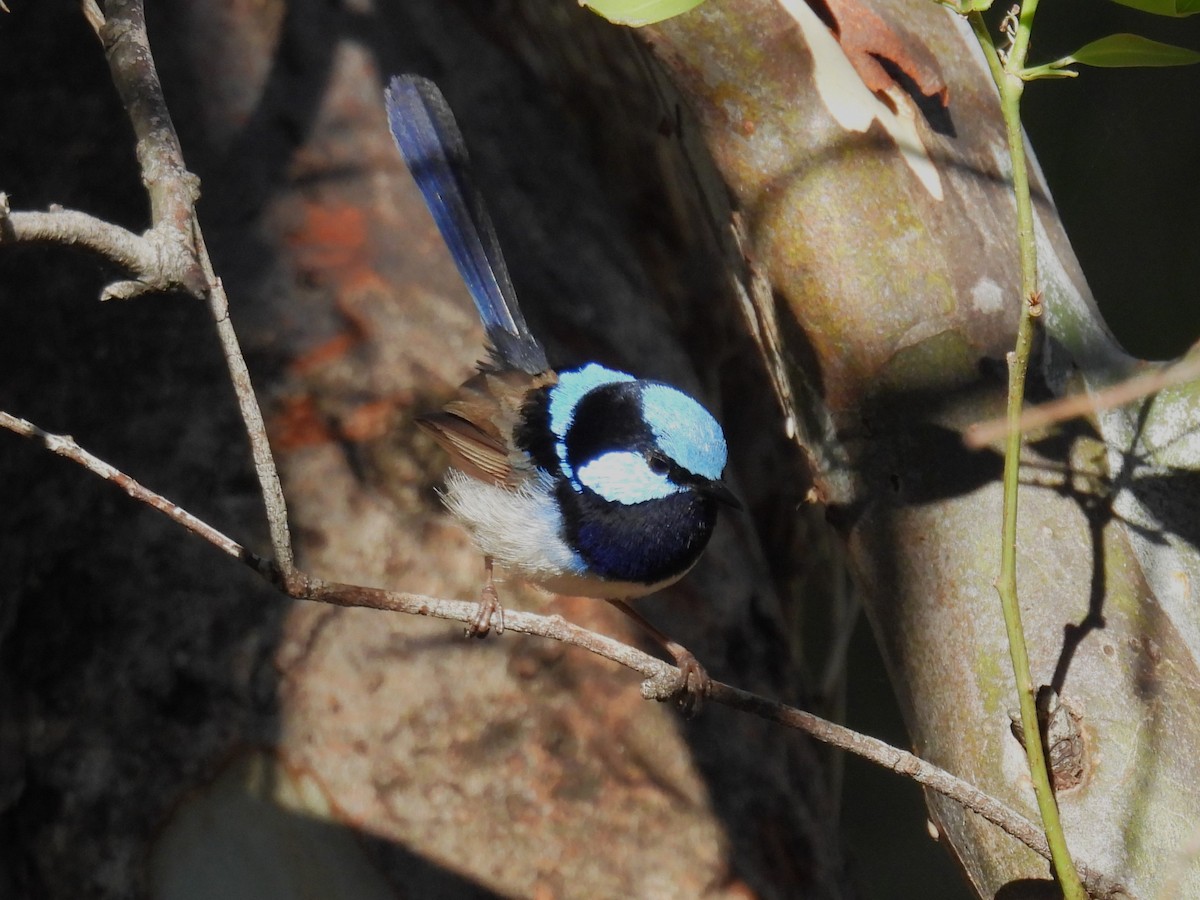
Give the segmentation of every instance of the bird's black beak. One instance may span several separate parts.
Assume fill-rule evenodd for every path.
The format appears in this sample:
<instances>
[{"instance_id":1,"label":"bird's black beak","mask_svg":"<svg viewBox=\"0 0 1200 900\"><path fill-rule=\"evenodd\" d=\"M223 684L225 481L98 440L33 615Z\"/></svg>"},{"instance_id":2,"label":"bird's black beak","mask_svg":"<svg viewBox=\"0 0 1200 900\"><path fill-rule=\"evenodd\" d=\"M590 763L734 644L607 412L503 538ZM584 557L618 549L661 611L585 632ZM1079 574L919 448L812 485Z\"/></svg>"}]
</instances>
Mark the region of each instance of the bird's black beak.
<instances>
[{"instance_id":1,"label":"bird's black beak","mask_svg":"<svg viewBox=\"0 0 1200 900\"><path fill-rule=\"evenodd\" d=\"M742 506L740 502L728 487L722 481L707 481L699 486L699 490L704 494L734 509L741 510Z\"/></svg>"}]
</instances>

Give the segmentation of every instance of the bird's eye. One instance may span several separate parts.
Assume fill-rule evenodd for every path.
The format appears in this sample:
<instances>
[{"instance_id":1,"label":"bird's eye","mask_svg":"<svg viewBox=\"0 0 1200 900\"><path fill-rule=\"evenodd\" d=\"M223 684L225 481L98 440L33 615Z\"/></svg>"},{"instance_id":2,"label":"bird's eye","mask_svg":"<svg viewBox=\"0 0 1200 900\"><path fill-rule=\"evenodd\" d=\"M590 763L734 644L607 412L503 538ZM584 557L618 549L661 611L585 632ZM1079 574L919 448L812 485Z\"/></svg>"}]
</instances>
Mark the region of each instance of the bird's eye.
<instances>
[{"instance_id":1,"label":"bird's eye","mask_svg":"<svg viewBox=\"0 0 1200 900\"><path fill-rule=\"evenodd\" d=\"M670 469L670 463L666 458L656 453L648 453L646 457L647 465L652 472L659 475L664 475L668 473Z\"/></svg>"}]
</instances>

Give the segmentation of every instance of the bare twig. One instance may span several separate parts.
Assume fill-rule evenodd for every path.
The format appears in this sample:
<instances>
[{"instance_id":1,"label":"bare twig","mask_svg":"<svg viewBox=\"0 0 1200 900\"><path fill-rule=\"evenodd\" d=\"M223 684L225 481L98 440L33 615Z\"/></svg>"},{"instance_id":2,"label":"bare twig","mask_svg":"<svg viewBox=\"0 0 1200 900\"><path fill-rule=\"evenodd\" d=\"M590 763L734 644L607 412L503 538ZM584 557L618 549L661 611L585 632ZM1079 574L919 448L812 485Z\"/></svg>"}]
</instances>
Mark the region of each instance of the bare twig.
<instances>
[{"instance_id":1,"label":"bare twig","mask_svg":"<svg viewBox=\"0 0 1200 900\"><path fill-rule=\"evenodd\" d=\"M172 258L177 255L164 250L161 236L152 229L141 235L80 211L52 207L47 211L11 211L7 195L0 192L0 245L19 242L32 243L41 242L83 247L98 253L133 274L134 279L115 282L106 286L101 293L100 300L125 299L154 291L191 290Z\"/></svg>"},{"instance_id":2,"label":"bare twig","mask_svg":"<svg viewBox=\"0 0 1200 900\"><path fill-rule=\"evenodd\" d=\"M265 424L235 330L229 316L228 299L221 280L215 274L198 226L196 236L202 270L209 288L208 301L250 445L256 473L261 487L276 564L285 582L292 578L295 568L282 486L269 444Z\"/></svg>"},{"instance_id":3,"label":"bare twig","mask_svg":"<svg viewBox=\"0 0 1200 900\"><path fill-rule=\"evenodd\" d=\"M45 242L83 246L134 272L150 272L158 268L158 260L151 244L143 238L121 227L81 212L54 208L43 212L10 212L7 195L0 193L0 244L11 242Z\"/></svg>"},{"instance_id":4,"label":"bare twig","mask_svg":"<svg viewBox=\"0 0 1200 900\"><path fill-rule=\"evenodd\" d=\"M19 241L45 241L90 247L129 271L133 278L107 285L101 299L127 299L151 292L181 290L198 297L205 296L209 288L196 253L194 236L196 228L194 204L198 194L198 179L187 170L163 95L148 43L142 0L106 0L103 14L93 0L84 0L82 11L100 38L108 59L113 80L130 117L137 139L136 152L151 206L151 228L140 236L81 212L54 208L47 212L10 212L6 200L0 199L0 243Z\"/></svg>"},{"instance_id":5,"label":"bare twig","mask_svg":"<svg viewBox=\"0 0 1200 900\"><path fill-rule=\"evenodd\" d=\"M149 49L141 0L107 0L104 15L93 0L85 0L82 6L85 17L97 32L105 49L114 82L130 116L137 138L136 152L151 205L151 228L140 236L82 212L57 208L44 212L10 212L7 199L0 195L0 242L43 241L89 247L129 271L133 278L105 286L100 299L127 299L151 292L181 290L198 297L206 295L207 287L194 247L195 216L193 203L198 195L198 179L186 169Z\"/></svg>"},{"instance_id":6,"label":"bare twig","mask_svg":"<svg viewBox=\"0 0 1200 900\"><path fill-rule=\"evenodd\" d=\"M1194 350L1180 361L1133 377L1100 391L1073 395L1038 405L1027 410L1020 416L1018 428L1024 432L1125 405L1169 388L1181 385L1200 378L1200 353ZM1010 427L1007 419L999 418L970 426L963 436L964 444L974 449L979 449L1007 436Z\"/></svg>"},{"instance_id":7,"label":"bare twig","mask_svg":"<svg viewBox=\"0 0 1200 900\"><path fill-rule=\"evenodd\" d=\"M357 607L471 623L478 613L478 603L323 581L294 569L286 576L273 563L258 557L224 534L88 452L68 436L50 434L27 421L0 411L0 426L31 439L121 487L130 496L153 507L171 519L251 567L289 597L347 607ZM901 749L807 712L714 680L708 699L806 733L814 738L910 778L978 814L1047 859L1051 858L1044 834L1034 823L969 783ZM634 670L646 678L641 689L645 698L662 701L672 699L680 673L676 667L619 641L568 622L561 617L505 609L504 630L551 639L580 648ZM1132 897L1112 880L1081 865L1080 871L1093 897Z\"/></svg>"},{"instance_id":8,"label":"bare twig","mask_svg":"<svg viewBox=\"0 0 1200 900\"><path fill-rule=\"evenodd\" d=\"M163 268L174 272L181 286L194 296L204 296L207 287L195 248L195 201L199 195L199 179L184 166L182 151L170 117L148 41L142 0L104 0L105 17L98 30L109 64L112 78L128 114L136 135L136 152L151 205L152 230L146 236L155 240L163 257ZM126 297L141 292L131 288Z\"/></svg>"},{"instance_id":9,"label":"bare twig","mask_svg":"<svg viewBox=\"0 0 1200 900\"><path fill-rule=\"evenodd\" d=\"M1004 446L1003 491L999 571L994 584L1002 611L1019 707L1021 726L1029 774L1051 855L1054 875L1066 900L1088 900L1080 869L1071 855L1050 776L1038 718L1028 648L1022 617L1017 576L1017 549L1020 465L1023 436L1017 426L1024 404L1028 369L1043 308L1038 283L1037 249L1025 135L1021 126L1020 105L1025 83L1023 77L1032 27L1039 0L1021 0L1003 21L1001 30L1011 42L999 49L985 29L974 28L996 82L1011 164L1011 183L1016 209L1016 234L1019 252L1021 313L1018 319L1014 348L1006 356L1008 375L1006 414L1010 427Z\"/></svg>"},{"instance_id":10,"label":"bare twig","mask_svg":"<svg viewBox=\"0 0 1200 900\"><path fill-rule=\"evenodd\" d=\"M39 443L52 452L75 462L102 478L115 484L131 497L152 507L228 554L249 564L265 576L272 569L269 563L247 550L235 541L167 499L145 487L128 475L80 447L71 436L48 433L24 419L0 410L0 426Z\"/></svg>"}]
</instances>

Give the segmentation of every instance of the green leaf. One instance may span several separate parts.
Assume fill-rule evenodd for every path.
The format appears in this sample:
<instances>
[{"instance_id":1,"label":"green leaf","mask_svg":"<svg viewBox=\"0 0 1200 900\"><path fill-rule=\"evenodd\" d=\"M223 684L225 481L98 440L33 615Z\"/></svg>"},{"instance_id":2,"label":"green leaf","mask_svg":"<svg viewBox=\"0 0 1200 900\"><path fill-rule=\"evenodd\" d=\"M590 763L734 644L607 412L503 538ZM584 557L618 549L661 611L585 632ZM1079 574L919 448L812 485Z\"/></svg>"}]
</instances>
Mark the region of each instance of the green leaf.
<instances>
[{"instance_id":1,"label":"green leaf","mask_svg":"<svg viewBox=\"0 0 1200 900\"><path fill-rule=\"evenodd\" d=\"M1200 12L1200 0L1112 0L1115 2L1142 11L1158 15L1176 17L1186 17Z\"/></svg>"},{"instance_id":2,"label":"green leaf","mask_svg":"<svg viewBox=\"0 0 1200 900\"><path fill-rule=\"evenodd\" d=\"M699 5L704 0L580 0L581 5L586 6L613 23L637 27L656 23L677 16L690 10Z\"/></svg>"},{"instance_id":3,"label":"green leaf","mask_svg":"<svg viewBox=\"0 0 1200 900\"><path fill-rule=\"evenodd\" d=\"M1185 48L1159 42L1138 35L1123 33L1108 36L1092 42L1082 47L1069 56L1050 64L1054 68L1077 63L1098 67L1175 66L1195 64L1200 61L1200 52Z\"/></svg>"}]
</instances>

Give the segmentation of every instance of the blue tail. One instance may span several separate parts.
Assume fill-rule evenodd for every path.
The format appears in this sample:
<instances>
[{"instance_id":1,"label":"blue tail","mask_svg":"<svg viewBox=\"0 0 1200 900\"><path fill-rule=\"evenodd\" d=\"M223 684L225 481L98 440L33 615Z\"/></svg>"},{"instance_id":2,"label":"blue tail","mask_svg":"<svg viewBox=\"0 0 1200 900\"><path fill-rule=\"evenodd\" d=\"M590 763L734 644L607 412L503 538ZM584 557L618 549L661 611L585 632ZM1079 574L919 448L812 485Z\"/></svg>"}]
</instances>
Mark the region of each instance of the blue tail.
<instances>
[{"instance_id":1,"label":"blue tail","mask_svg":"<svg viewBox=\"0 0 1200 900\"><path fill-rule=\"evenodd\" d=\"M536 374L548 369L544 350L529 330L521 313L495 231L480 194L471 179L465 142L444 96L432 81L415 75L393 76L385 93L390 128L396 143L431 212L479 311L496 364Z\"/></svg>"}]
</instances>

